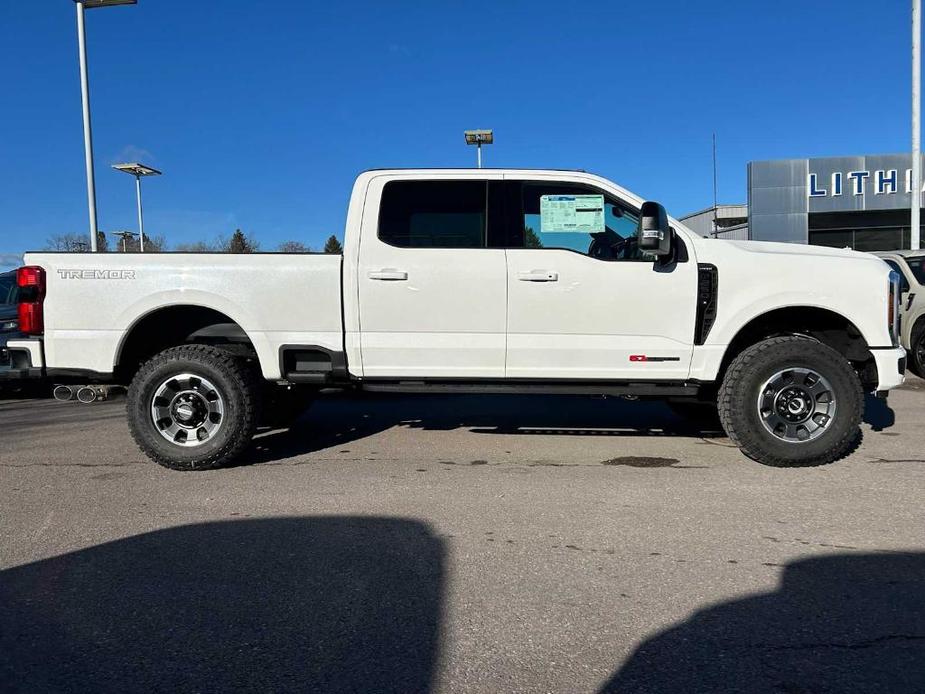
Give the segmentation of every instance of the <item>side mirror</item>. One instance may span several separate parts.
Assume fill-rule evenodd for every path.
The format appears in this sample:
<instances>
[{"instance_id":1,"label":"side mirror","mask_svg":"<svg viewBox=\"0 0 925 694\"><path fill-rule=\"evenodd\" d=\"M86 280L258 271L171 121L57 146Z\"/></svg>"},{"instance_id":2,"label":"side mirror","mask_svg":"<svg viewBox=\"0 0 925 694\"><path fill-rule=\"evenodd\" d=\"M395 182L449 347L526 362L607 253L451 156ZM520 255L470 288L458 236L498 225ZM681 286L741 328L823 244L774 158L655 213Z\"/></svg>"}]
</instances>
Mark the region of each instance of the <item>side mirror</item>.
<instances>
[{"instance_id":1,"label":"side mirror","mask_svg":"<svg viewBox=\"0 0 925 694\"><path fill-rule=\"evenodd\" d=\"M649 255L662 256L670 255L672 251L673 232L668 222L667 214L663 206L657 202L647 201L642 204L637 230L637 242L639 250Z\"/></svg>"}]
</instances>

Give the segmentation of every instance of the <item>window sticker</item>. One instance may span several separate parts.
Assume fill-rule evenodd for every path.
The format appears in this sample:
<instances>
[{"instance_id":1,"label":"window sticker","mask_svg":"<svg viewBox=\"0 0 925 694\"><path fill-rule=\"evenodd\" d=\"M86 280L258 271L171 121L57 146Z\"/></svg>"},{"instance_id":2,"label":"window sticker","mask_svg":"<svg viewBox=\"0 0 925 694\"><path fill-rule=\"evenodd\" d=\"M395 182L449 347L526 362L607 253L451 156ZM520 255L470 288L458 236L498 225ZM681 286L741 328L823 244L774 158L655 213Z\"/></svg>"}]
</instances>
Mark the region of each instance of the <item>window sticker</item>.
<instances>
[{"instance_id":1,"label":"window sticker","mask_svg":"<svg viewBox=\"0 0 925 694\"><path fill-rule=\"evenodd\" d=\"M540 197L541 233L571 232L584 233L597 233L605 231L604 210L604 195L544 195Z\"/></svg>"}]
</instances>

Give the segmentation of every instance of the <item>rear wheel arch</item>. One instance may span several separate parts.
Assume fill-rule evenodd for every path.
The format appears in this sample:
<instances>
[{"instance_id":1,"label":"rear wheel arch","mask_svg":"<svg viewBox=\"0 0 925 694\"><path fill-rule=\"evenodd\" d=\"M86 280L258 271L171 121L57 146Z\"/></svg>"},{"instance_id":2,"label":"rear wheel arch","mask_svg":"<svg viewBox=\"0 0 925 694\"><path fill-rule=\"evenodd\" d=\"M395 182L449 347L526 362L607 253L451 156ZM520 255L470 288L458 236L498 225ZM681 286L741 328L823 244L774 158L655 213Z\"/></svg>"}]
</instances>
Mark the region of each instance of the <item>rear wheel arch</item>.
<instances>
[{"instance_id":1,"label":"rear wheel arch","mask_svg":"<svg viewBox=\"0 0 925 694\"><path fill-rule=\"evenodd\" d=\"M193 304L182 304L156 308L142 315L126 330L115 356L114 371L117 381L128 383L144 362L169 347L193 343L217 346L244 357L256 357L256 350L249 336L239 323L226 314L210 307Z\"/></svg>"}]
</instances>

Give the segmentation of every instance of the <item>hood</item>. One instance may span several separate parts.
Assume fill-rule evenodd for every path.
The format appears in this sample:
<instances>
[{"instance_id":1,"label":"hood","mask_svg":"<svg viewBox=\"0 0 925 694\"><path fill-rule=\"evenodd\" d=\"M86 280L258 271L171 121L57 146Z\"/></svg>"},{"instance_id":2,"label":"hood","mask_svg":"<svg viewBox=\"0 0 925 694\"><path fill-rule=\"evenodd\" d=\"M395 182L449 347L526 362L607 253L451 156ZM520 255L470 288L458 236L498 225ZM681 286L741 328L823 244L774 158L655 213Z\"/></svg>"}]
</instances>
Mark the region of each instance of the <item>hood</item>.
<instances>
[{"instance_id":1,"label":"hood","mask_svg":"<svg viewBox=\"0 0 925 694\"><path fill-rule=\"evenodd\" d=\"M798 255L804 257L808 256L846 258L875 261L880 259L868 253L856 251L848 248L837 248L805 244L776 242L723 240L717 239L717 243L726 244L737 249L748 252L781 255Z\"/></svg>"}]
</instances>

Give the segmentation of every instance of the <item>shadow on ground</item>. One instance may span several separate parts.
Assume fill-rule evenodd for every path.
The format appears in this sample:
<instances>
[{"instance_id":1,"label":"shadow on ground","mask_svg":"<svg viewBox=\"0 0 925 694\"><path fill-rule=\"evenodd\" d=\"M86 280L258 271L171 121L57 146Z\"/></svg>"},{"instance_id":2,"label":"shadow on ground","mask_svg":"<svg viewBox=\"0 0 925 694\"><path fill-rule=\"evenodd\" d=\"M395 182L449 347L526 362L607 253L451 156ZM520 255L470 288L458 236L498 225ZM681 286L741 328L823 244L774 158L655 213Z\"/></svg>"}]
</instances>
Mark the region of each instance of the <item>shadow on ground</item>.
<instances>
[{"instance_id":1,"label":"shadow on ground","mask_svg":"<svg viewBox=\"0 0 925 694\"><path fill-rule=\"evenodd\" d=\"M780 587L774 592L722 604L699 611L688 620L657 635L642 644L604 688L602 692L861 692L920 693L925 691L925 553L887 553L820 557L795 562L784 567Z\"/></svg>"},{"instance_id":2,"label":"shadow on ground","mask_svg":"<svg viewBox=\"0 0 925 694\"><path fill-rule=\"evenodd\" d=\"M724 433L715 418L696 421L675 415L666 404L658 401L629 401L619 398L546 395L423 395L341 394L323 397L290 429L265 433L257 438L251 455L244 458L243 464L271 461L347 444L397 426L434 431L465 429L478 434L557 435L581 437L618 436L680 436L706 438L725 437Z\"/></svg>"},{"instance_id":3,"label":"shadow on ground","mask_svg":"<svg viewBox=\"0 0 925 694\"><path fill-rule=\"evenodd\" d=\"M84 691L107 692L164 691L346 691L423 692L431 689L439 642L445 550L442 541L423 523L400 519L365 517L308 517L204 523L143 534L0 572L0 680L4 691Z\"/></svg>"},{"instance_id":4,"label":"shadow on ground","mask_svg":"<svg viewBox=\"0 0 925 694\"><path fill-rule=\"evenodd\" d=\"M617 397L545 395L399 395L344 393L322 397L291 429L265 432L256 439L252 451L241 462L246 465L283 459L347 444L397 426L434 431L465 429L477 434L536 435L556 435L580 437L625 436L686 437L713 439L726 437L717 416L704 416L694 419L675 413L665 402L654 400L627 400ZM866 399L864 421L878 432L895 424L895 415L886 401L871 396Z\"/></svg>"},{"instance_id":5,"label":"shadow on ground","mask_svg":"<svg viewBox=\"0 0 925 694\"><path fill-rule=\"evenodd\" d=\"M865 397L865 404L863 421L871 426L872 430L876 432L880 432L893 426L896 420L895 413L889 404L887 399L874 397L868 393Z\"/></svg>"}]
</instances>

